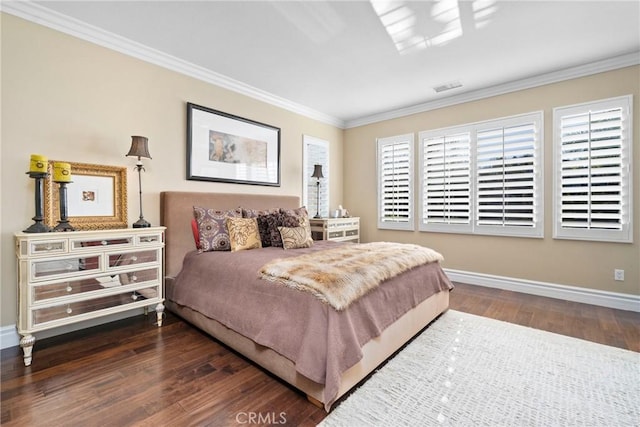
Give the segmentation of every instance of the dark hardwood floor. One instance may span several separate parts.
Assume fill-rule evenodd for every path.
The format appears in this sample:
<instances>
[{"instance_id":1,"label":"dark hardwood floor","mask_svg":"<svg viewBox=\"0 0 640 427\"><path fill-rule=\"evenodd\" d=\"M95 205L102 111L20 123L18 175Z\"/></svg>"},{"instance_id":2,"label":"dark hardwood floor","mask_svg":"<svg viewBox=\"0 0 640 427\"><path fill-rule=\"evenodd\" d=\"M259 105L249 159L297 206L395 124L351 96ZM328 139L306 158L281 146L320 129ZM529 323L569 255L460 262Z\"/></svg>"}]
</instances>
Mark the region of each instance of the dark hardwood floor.
<instances>
[{"instance_id":1,"label":"dark hardwood floor","mask_svg":"<svg viewBox=\"0 0 640 427\"><path fill-rule=\"evenodd\" d=\"M1 361L1 424L8 426L123 426L127 425L158 426L215 426L264 425L313 426L325 417L324 411L309 403L304 396L170 313L161 329L153 325L153 316L141 316L36 342L32 367L24 368L21 352L17 347L3 350ZM452 293L450 308L640 352L640 313L629 312L469 285L458 284Z\"/></svg>"}]
</instances>

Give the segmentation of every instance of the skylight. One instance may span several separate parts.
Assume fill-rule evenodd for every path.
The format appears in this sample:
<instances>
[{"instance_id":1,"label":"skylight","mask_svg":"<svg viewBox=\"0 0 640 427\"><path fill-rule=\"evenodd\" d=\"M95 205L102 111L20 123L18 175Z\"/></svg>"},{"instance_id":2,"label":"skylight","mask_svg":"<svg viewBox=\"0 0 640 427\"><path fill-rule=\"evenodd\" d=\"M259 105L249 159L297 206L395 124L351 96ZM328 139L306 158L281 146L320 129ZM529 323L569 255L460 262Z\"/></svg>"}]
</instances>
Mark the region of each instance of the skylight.
<instances>
[{"instance_id":1,"label":"skylight","mask_svg":"<svg viewBox=\"0 0 640 427\"><path fill-rule=\"evenodd\" d=\"M384 0L369 0L372 6L400 54L406 54L426 49L432 47L444 45L462 36L464 25L472 24L474 29L479 29L487 25L497 9L496 0L475 0L471 2L464 2L457 0L439 0L432 2L419 2Z\"/></svg>"}]
</instances>

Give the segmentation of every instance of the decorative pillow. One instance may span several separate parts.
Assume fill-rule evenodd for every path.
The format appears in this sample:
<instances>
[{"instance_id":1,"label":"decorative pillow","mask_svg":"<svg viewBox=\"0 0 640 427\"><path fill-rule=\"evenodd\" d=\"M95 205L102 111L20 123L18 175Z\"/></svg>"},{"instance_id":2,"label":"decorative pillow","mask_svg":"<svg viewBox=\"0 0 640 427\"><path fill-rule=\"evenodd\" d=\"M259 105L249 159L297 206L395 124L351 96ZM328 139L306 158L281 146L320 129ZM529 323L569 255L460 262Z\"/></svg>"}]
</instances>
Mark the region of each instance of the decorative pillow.
<instances>
[{"instance_id":1,"label":"decorative pillow","mask_svg":"<svg viewBox=\"0 0 640 427\"><path fill-rule=\"evenodd\" d=\"M282 238L278 227L300 227L300 217L293 215L285 214L287 213L280 212L274 215L276 220L274 224L270 224L270 232L271 246L278 247L283 247Z\"/></svg>"},{"instance_id":2,"label":"decorative pillow","mask_svg":"<svg viewBox=\"0 0 640 427\"><path fill-rule=\"evenodd\" d=\"M307 248L313 246L313 241L310 234L310 230L305 227L299 226L301 227L278 227L279 232L280 232L283 244L283 248L285 249Z\"/></svg>"},{"instance_id":3,"label":"decorative pillow","mask_svg":"<svg viewBox=\"0 0 640 427\"><path fill-rule=\"evenodd\" d=\"M276 229L277 226L275 214L279 212L279 208L275 208L264 210L246 209L242 209L244 219L245 218L256 218L257 220L262 247L267 247L272 246L271 239L271 229Z\"/></svg>"},{"instance_id":4,"label":"decorative pillow","mask_svg":"<svg viewBox=\"0 0 640 427\"><path fill-rule=\"evenodd\" d=\"M273 246L271 236L271 230L277 230L277 225L279 213L273 213L271 214L258 216L257 218L258 228L262 244L262 247L268 247Z\"/></svg>"},{"instance_id":5,"label":"decorative pillow","mask_svg":"<svg viewBox=\"0 0 640 427\"><path fill-rule=\"evenodd\" d=\"M281 208L280 211L286 214L291 216L295 216L299 218L299 225L306 228L308 232L309 236L312 236L308 214L308 212L305 206L294 209L285 209Z\"/></svg>"},{"instance_id":6,"label":"decorative pillow","mask_svg":"<svg viewBox=\"0 0 640 427\"><path fill-rule=\"evenodd\" d=\"M266 215L279 212L279 208L273 208L261 210L253 209L248 209L242 208L243 217L246 218L256 218L263 215Z\"/></svg>"},{"instance_id":7,"label":"decorative pillow","mask_svg":"<svg viewBox=\"0 0 640 427\"><path fill-rule=\"evenodd\" d=\"M304 206L294 209L290 209L280 208L280 212L291 215L294 215L308 218L308 212L305 206Z\"/></svg>"},{"instance_id":8,"label":"decorative pillow","mask_svg":"<svg viewBox=\"0 0 640 427\"><path fill-rule=\"evenodd\" d=\"M198 226L197 222L195 218L194 217L191 221L191 226L196 248L199 250L201 249L199 234Z\"/></svg>"},{"instance_id":9,"label":"decorative pillow","mask_svg":"<svg viewBox=\"0 0 640 427\"><path fill-rule=\"evenodd\" d=\"M230 239L231 251L236 251L254 249L262 247L256 218L234 218L228 217L226 220L226 225Z\"/></svg>"},{"instance_id":10,"label":"decorative pillow","mask_svg":"<svg viewBox=\"0 0 640 427\"><path fill-rule=\"evenodd\" d=\"M240 208L226 211L222 210L209 209L201 207L194 206L194 213L198 226L200 244L202 251L227 251L231 250L229 236L226 226L225 221L227 217L232 217L241 218L242 212Z\"/></svg>"}]
</instances>

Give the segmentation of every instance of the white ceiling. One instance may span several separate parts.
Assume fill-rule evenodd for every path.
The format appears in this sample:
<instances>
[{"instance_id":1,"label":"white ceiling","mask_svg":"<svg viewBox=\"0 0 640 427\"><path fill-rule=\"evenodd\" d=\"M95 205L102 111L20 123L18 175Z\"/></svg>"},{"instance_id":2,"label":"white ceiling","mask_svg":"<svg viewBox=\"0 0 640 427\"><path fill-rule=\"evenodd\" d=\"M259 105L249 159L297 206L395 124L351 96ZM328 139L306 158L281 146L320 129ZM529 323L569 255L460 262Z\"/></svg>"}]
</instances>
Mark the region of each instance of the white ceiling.
<instances>
[{"instance_id":1,"label":"white ceiling","mask_svg":"<svg viewBox=\"0 0 640 427\"><path fill-rule=\"evenodd\" d=\"M640 58L640 1L548 1L442 0L438 1L142 1L41 1L36 4L167 54L251 88L322 113L348 125L383 113L472 93L513 82L622 56ZM458 81L463 86L437 94L434 87Z\"/></svg>"}]
</instances>

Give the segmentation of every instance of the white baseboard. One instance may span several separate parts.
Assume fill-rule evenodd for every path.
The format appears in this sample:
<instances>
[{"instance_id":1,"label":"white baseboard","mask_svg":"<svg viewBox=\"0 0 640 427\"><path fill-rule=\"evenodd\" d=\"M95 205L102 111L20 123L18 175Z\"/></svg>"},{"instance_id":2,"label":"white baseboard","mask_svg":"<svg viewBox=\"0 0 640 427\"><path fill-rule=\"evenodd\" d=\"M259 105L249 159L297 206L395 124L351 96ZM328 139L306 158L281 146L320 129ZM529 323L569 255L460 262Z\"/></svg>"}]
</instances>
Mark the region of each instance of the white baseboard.
<instances>
[{"instance_id":1,"label":"white baseboard","mask_svg":"<svg viewBox=\"0 0 640 427\"><path fill-rule=\"evenodd\" d=\"M449 269L444 269L451 281L507 290L529 294L583 303L636 312L640 312L640 296L636 295L603 291L578 287L506 277L471 272Z\"/></svg>"},{"instance_id":2,"label":"white baseboard","mask_svg":"<svg viewBox=\"0 0 640 427\"><path fill-rule=\"evenodd\" d=\"M143 314L145 309L141 308L139 309L131 310L81 322L39 332L33 334L36 338L36 346L38 340L51 337L103 324ZM16 324L0 327L0 349L18 346L21 338L17 331ZM149 314L155 317L155 313L150 309Z\"/></svg>"},{"instance_id":3,"label":"white baseboard","mask_svg":"<svg viewBox=\"0 0 640 427\"><path fill-rule=\"evenodd\" d=\"M0 327L0 349L3 349L19 345L20 336L17 334L16 324Z\"/></svg>"}]
</instances>

